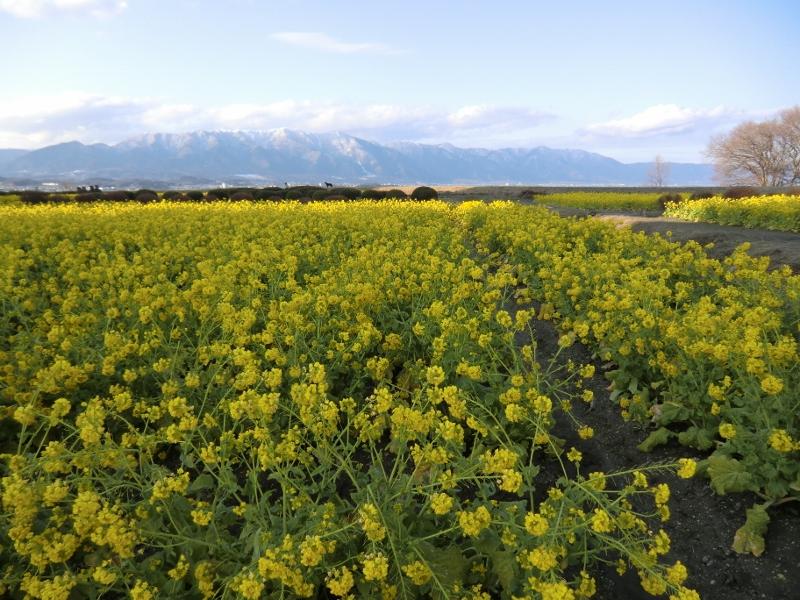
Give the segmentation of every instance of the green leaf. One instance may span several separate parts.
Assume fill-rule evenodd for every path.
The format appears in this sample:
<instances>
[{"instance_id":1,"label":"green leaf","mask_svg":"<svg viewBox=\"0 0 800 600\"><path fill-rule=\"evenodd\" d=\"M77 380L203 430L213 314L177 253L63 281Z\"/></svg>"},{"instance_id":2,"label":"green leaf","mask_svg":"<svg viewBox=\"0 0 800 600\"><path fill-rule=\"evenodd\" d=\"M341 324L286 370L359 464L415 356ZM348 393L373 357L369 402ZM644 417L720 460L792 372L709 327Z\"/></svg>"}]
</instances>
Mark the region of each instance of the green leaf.
<instances>
[{"instance_id":1,"label":"green leaf","mask_svg":"<svg viewBox=\"0 0 800 600\"><path fill-rule=\"evenodd\" d=\"M711 479L712 486L718 494L723 495L732 492L755 491L752 474L746 471L745 467L737 460L724 455L720 455L714 454L708 460L708 473Z\"/></svg>"},{"instance_id":2,"label":"green leaf","mask_svg":"<svg viewBox=\"0 0 800 600\"><path fill-rule=\"evenodd\" d=\"M469 567L469 560L464 557L461 550L453 545L446 548L437 548L430 544L420 544L418 547L438 582L445 590L451 590L454 584L463 582ZM439 587L434 583L434 588Z\"/></svg>"},{"instance_id":3,"label":"green leaf","mask_svg":"<svg viewBox=\"0 0 800 600\"><path fill-rule=\"evenodd\" d=\"M517 563L514 553L507 551L492 552L490 555L492 573L497 576L498 580L504 591L509 593L513 591L515 583L517 579L516 567Z\"/></svg>"},{"instance_id":4,"label":"green leaf","mask_svg":"<svg viewBox=\"0 0 800 600\"><path fill-rule=\"evenodd\" d=\"M736 531L732 547L734 551L741 554L750 553L755 556L759 556L764 552L765 546L764 534L766 533L770 518L766 510L764 505L757 504L746 511L747 516L745 524Z\"/></svg>"},{"instance_id":5,"label":"green leaf","mask_svg":"<svg viewBox=\"0 0 800 600\"><path fill-rule=\"evenodd\" d=\"M189 492L194 493L204 490L211 489L215 487L215 480L211 475L207 473L203 473L193 481L190 485L188 489Z\"/></svg>"},{"instance_id":6,"label":"green leaf","mask_svg":"<svg viewBox=\"0 0 800 600\"><path fill-rule=\"evenodd\" d=\"M662 424L667 424L680 421L684 421L690 416L690 411L686 407L674 402L664 402L660 407L660 415L657 421Z\"/></svg>"},{"instance_id":7,"label":"green leaf","mask_svg":"<svg viewBox=\"0 0 800 600\"><path fill-rule=\"evenodd\" d=\"M708 450L713 446L714 440L713 436L706 430L695 426L691 426L686 430L678 434L678 440L681 445L692 447L702 450Z\"/></svg>"},{"instance_id":8,"label":"green leaf","mask_svg":"<svg viewBox=\"0 0 800 600\"><path fill-rule=\"evenodd\" d=\"M667 443L674 434L669 430L662 427L650 433L650 435L641 443L637 446L640 451L647 452L652 451L655 447Z\"/></svg>"}]
</instances>

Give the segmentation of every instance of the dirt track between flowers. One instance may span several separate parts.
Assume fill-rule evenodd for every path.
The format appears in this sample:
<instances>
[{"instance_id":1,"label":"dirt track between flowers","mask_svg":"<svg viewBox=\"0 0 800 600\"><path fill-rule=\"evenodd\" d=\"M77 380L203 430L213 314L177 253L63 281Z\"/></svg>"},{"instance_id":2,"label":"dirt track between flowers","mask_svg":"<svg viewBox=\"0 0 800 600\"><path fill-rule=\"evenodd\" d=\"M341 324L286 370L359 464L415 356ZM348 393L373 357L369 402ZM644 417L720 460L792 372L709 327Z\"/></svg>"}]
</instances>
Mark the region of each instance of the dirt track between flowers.
<instances>
[{"instance_id":1,"label":"dirt track between flowers","mask_svg":"<svg viewBox=\"0 0 800 600\"><path fill-rule=\"evenodd\" d=\"M750 243L749 255L758 256L768 256L772 266L789 265L795 273L800 272L800 234L794 233L702 223L689 222L667 217L640 216L617 214L597 214L595 218L614 222L621 227L628 226L634 231L640 231L650 234L657 233L665 236L670 231L672 240L682 242L693 240L704 245L713 243L713 247L707 249L708 254L716 258L720 258L730 254L736 247L746 242Z\"/></svg>"},{"instance_id":2,"label":"dirt track between flowers","mask_svg":"<svg viewBox=\"0 0 800 600\"><path fill-rule=\"evenodd\" d=\"M563 216L592 217L613 222L622 227L628 226L634 231L664 235L671 231L671 240L679 242L696 241L703 245L714 244L706 250L714 258L723 258L733 252L741 243L749 242L751 246L747 253L753 256L769 256L771 269L786 264L796 273L800 273L800 234L796 233L692 222L661 216L660 211L627 212L618 210L599 210L549 206L553 210ZM476 187L452 185L448 186L436 186L442 200L455 203L470 200L505 200L528 205L546 205L546 196L541 196L539 201L520 197L520 191L527 188L516 186L486 186Z\"/></svg>"}]
</instances>

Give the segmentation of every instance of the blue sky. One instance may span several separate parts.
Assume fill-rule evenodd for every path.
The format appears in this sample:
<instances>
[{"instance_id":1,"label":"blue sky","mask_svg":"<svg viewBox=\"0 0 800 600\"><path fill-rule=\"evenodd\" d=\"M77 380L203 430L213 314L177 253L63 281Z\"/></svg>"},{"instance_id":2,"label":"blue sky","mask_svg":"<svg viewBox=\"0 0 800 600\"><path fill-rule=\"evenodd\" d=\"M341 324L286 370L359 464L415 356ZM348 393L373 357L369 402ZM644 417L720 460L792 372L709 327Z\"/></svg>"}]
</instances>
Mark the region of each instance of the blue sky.
<instances>
[{"instance_id":1,"label":"blue sky","mask_svg":"<svg viewBox=\"0 0 800 600\"><path fill-rule=\"evenodd\" d=\"M699 161L710 136L727 130L743 120L769 117L778 110L800 103L800 2L795 0L627 2L619 1L480 1L143 0L0 0L0 147L31 148L67 140L112 143L144 132L287 127L309 131L343 131L382 142L403 140L487 147L548 145L597 151L625 161L649 160L659 153L669 160Z\"/></svg>"}]
</instances>

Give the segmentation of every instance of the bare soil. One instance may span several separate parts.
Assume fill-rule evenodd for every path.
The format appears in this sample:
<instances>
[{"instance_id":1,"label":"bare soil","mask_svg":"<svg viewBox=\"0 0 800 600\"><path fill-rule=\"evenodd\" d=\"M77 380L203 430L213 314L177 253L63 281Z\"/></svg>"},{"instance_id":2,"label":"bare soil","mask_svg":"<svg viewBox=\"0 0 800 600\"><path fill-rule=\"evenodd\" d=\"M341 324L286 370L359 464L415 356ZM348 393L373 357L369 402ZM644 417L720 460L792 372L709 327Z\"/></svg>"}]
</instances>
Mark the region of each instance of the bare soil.
<instances>
[{"instance_id":1,"label":"bare soil","mask_svg":"<svg viewBox=\"0 0 800 600\"><path fill-rule=\"evenodd\" d=\"M746 509L756 502L755 496L747 494L716 495L705 478L699 476L688 480L667 476L657 480L668 483L672 491L669 505L672 513L671 519L663 526L672 539L672 548L666 559L671 562L679 560L688 567L690 575L686 585L697 590L704 600L800 600L800 503L792 502L770 509L771 521L766 538L766 552L760 557L736 554L731 548L735 532L744 522ZM595 436L589 441L579 440L572 425L563 420L558 423L554 433L582 450L584 456L581 467L583 472L621 470L646 463L673 461L683 457L703 457L692 450L675 444L660 447L650 454L636 448L650 433L643 425L624 421L617 406L612 402L602 367L586 347L576 343L561 354L558 361L595 364L596 375L584 385L595 393L591 407L579 402L574 405L575 415L595 430ZM653 599L641 587L636 574L632 570L620 577L611 565L598 575L598 600L640 600ZM543 364L557 353L559 333L551 321L534 320L533 324L537 346L537 359Z\"/></svg>"},{"instance_id":2,"label":"bare soil","mask_svg":"<svg viewBox=\"0 0 800 600\"><path fill-rule=\"evenodd\" d=\"M683 242L694 240L702 244L713 244L706 252L717 259L729 254L738 246L746 242L751 243L748 253L754 256L769 256L772 266L789 265L795 273L800 272L800 234L759 229L750 229L706 223L689 222L666 217L619 215L599 215L595 218L612 221L623 227L629 227L635 231L665 235L671 231L671 240Z\"/></svg>"}]
</instances>

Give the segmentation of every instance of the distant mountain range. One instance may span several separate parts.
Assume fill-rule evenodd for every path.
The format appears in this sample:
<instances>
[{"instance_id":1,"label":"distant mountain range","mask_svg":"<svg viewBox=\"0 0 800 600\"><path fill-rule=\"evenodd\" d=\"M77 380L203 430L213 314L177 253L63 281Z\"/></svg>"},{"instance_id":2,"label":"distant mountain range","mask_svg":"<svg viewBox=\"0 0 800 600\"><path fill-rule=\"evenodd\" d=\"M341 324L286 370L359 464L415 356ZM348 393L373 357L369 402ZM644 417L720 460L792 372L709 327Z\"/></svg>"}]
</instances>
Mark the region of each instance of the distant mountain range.
<instances>
[{"instance_id":1,"label":"distant mountain range","mask_svg":"<svg viewBox=\"0 0 800 600\"><path fill-rule=\"evenodd\" d=\"M497 149L459 148L449 144L433 145L410 143L379 144L342 133L313 134L283 129L265 131L203 131L181 134L149 134L129 139L115 145L68 142L30 151L0 148L0 177L7 183L42 180L81 183L136 181L146 180L190 184L217 183L223 181L259 185L329 181L342 184L415 183L615 185L645 186L651 163L625 163L591 152L543 147ZM711 185L712 169L708 164L669 163L669 185Z\"/></svg>"}]
</instances>

